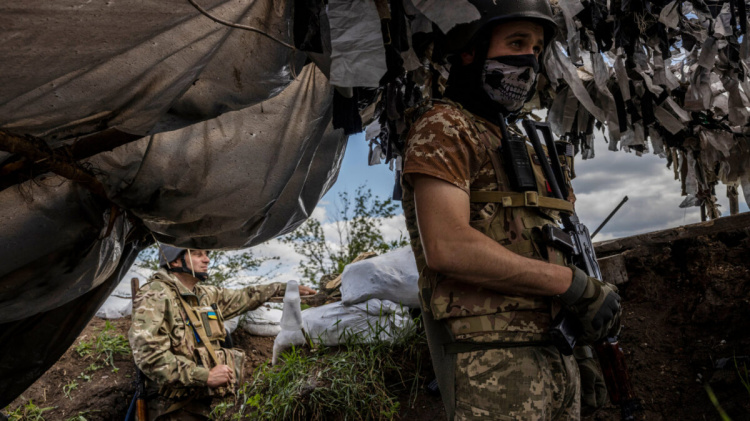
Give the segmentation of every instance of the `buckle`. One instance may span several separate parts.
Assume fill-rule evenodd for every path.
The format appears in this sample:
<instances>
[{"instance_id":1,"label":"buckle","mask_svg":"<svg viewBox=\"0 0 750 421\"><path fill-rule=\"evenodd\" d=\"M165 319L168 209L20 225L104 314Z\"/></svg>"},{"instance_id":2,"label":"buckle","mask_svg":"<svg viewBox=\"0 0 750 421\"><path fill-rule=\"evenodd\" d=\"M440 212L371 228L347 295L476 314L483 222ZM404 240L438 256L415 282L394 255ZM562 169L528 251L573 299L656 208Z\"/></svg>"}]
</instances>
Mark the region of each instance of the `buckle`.
<instances>
[{"instance_id":1,"label":"buckle","mask_svg":"<svg viewBox=\"0 0 750 421\"><path fill-rule=\"evenodd\" d=\"M538 207L538 193L535 191L528 191L524 192L524 202L525 206L530 207Z\"/></svg>"},{"instance_id":2,"label":"buckle","mask_svg":"<svg viewBox=\"0 0 750 421\"><path fill-rule=\"evenodd\" d=\"M513 202L512 197L508 196L504 197L502 197L502 206L505 207L511 207L513 206Z\"/></svg>"}]
</instances>

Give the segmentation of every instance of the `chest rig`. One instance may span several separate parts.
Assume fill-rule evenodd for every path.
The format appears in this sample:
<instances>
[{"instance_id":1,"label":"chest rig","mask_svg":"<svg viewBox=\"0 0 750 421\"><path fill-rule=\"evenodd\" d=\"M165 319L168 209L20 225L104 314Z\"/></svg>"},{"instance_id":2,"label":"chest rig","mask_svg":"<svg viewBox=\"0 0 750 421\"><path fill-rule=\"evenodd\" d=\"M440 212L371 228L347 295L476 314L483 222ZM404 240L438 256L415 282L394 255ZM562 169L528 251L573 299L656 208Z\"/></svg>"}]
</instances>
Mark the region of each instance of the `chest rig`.
<instances>
[{"instance_id":1,"label":"chest rig","mask_svg":"<svg viewBox=\"0 0 750 421\"><path fill-rule=\"evenodd\" d=\"M495 176L497 188L493 190L471 188L469 201L473 204L492 204L488 217L470 220L471 226L513 252L525 257L561 265L566 265L566 257L560 250L544 245L541 229L544 225L559 223L559 212L573 212L573 203L552 197L539 160L550 158L537 156L532 146L524 142L519 143L530 160L535 188L528 191L520 192L510 190L511 183L502 155L500 135L497 127L488 125L458 105L450 103L462 112L473 125L481 142L486 148ZM552 319L552 305L550 297L508 295L466 284L426 270L424 275L437 277L429 283L433 289L430 304L435 319L445 319L450 330L456 339L469 339L477 334L493 332L517 332L540 333L547 331ZM569 164L566 159L565 168Z\"/></svg>"},{"instance_id":2,"label":"chest rig","mask_svg":"<svg viewBox=\"0 0 750 421\"><path fill-rule=\"evenodd\" d=\"M216 303L205 305L200 303L200 298L196 295L183 296L179 288L168 280L165 284L169 286L178 302L178 310L185 325L185 336L183 340L188 344L187 348L192 354L187 356L199 365L209 369L219 365L226 365L235 372L235 383L219 388L206 388L201 391L197 391L193 388L186 388L163 386L159 389L159 394L170 399L179 399L189 396L193 397L210 396L222 396L235 393L237 385L242 384L244 373L244 354L241 350L222 348L220 341L224 340L227 335L221 310Z\"/></svg>"}]
</instances>

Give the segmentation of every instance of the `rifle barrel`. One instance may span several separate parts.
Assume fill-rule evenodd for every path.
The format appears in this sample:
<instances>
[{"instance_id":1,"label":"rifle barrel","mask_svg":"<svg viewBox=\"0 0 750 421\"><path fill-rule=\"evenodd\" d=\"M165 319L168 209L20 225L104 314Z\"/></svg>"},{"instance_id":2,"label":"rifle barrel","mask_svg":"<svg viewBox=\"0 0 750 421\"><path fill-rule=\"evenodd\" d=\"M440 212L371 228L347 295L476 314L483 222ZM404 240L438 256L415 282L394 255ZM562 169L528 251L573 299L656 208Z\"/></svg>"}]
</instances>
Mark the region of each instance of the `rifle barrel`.
<instances>
[{"instance_id":1,"label":"rifle barrel","mask_svg":"<svg viewBox=\"0 0 750 421\"><path fill-rule=\"evenodd\" d=\"M591 238L595 237L595 236L608 222L614 215L622 206L624 203L628 201L628 197L626 195L623 199L617 206L598 227L591 236Z\"/></svg>"}]
</instances>

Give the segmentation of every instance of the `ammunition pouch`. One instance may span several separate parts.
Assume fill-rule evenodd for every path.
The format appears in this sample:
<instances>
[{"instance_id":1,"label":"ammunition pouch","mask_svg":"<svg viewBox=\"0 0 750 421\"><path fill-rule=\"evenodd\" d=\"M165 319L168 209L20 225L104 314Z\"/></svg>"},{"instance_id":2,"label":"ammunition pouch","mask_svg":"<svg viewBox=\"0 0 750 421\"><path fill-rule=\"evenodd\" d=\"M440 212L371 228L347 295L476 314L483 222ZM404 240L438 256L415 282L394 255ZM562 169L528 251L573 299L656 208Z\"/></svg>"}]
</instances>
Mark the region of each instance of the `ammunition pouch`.
<instances>
[{"instance_id":1,"label":"ammunition pouch","mask_svg":"<svg viewBox=\"0 0 750 421\"><path fill-rule=\"evenodd\" d=\"M215 350L216 356L218 360L218 364L214 365L208 350L204 347L199 347L195 349L196 359L203 366L210 369L218 365L227 365L234 373L235 382L223 387L215 388L207 388L206 395L212 397L219 397L236 393L238 387L244 383L244 364L245 356L244 352L238 349L232 349L220 348Z\"/></svg>"},{"instance_id":2,"label":"ammunition pouch","mask_svg":"<svg viewBox=\"0 0 750 421\"><path fill-rule=\"evenodd\" d=\"M201 322L201 325L195 327L204 329L206 337L212 342L215 342L224 340L227 334L223 322L223 318L221 315L219 310L208 306L204 306L202 307L194 307L193 309L197 315L198 320Z\"/></svg>"}]
</instances>

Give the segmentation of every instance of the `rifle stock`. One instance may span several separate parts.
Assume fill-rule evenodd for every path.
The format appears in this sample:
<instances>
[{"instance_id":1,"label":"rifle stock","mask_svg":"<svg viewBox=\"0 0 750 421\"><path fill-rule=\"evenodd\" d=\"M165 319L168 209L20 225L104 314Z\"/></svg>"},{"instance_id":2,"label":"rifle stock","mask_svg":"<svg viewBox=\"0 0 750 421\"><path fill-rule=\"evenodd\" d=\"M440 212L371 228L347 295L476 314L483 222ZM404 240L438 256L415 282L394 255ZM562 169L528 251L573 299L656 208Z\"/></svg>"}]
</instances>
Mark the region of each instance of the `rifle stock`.
<instances>
[{"instance_id":1,"label":"rifle stock","mask_svg":"<svg viewBox=\"0 0 750 421\"><path fill-rule=\"evenodd\" d=\"M145 389L145 376L141 370L136 366L136 377L135 381L136 385L136 391L134 397L135 401L136 421L148 421L148 412ZM131 279L131 294L133 305L133 315L135 310L135 298L139 288L139 283L138 278L135 277Z\"/></svg>"},{"instance_id":2,"label":"rifle stock","mask_svg":"<svg viewBox=\"0 0 750 421\"><path fill-rule=\"evenodd\" d=\"M600 364L607 388L608 393L612 404L621 406L621 417L623 421L635 421L637 413L641 410L639 401L636 396L630 378L625 360L625 356L617 338L609 338L594 345Z\"/></svg>"}]
</instances>

